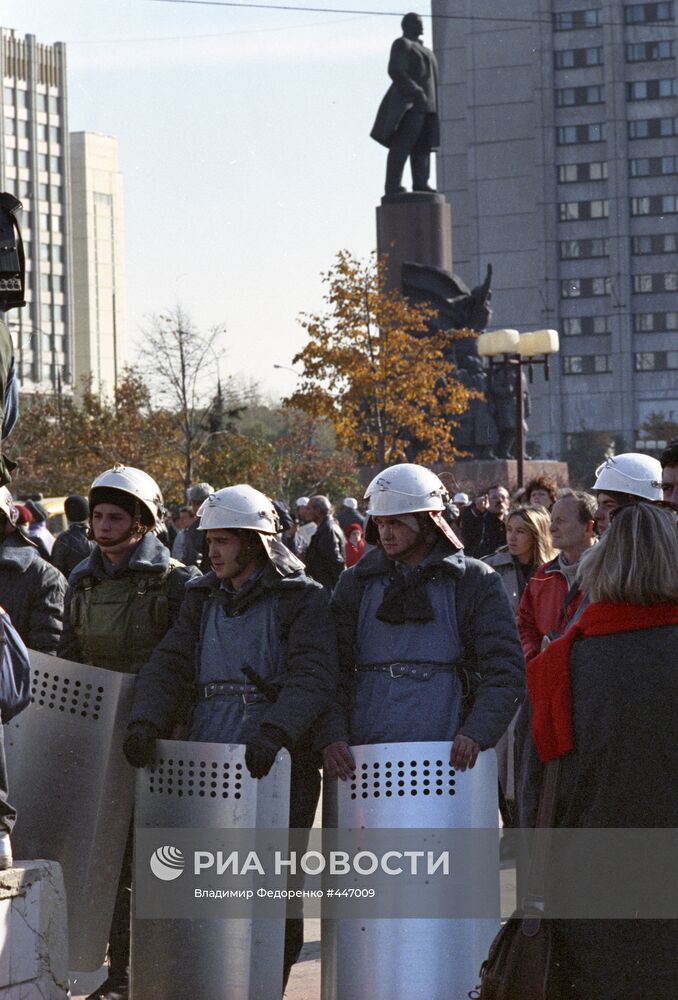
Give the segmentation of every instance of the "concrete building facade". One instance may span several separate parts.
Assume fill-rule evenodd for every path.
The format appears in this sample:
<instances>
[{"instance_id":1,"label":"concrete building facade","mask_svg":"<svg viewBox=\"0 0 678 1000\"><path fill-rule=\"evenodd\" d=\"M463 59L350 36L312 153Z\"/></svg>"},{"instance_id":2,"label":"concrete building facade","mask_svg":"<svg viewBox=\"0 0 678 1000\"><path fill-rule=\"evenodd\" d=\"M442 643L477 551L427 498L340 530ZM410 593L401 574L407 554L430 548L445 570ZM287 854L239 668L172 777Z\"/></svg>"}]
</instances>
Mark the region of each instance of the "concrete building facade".
<instances>
[{"instance_id":1,"label":"concrete building facade","mask_svg":"<svg viewBox=\"0 0 678 1000\"><path fill-rule=\"evenodd\" d=\"M661 444L658 415L678 424L678 168L677 35L674 2L624 3L619 0L432 0L434 46L439 61L442 144L438 160L438 186L452 202L454 269L472 285L480 279L488 262L494 263L493 325L526 331L550 326L561 333L561 356L552 366L549 384L536 372L528 446L541 458L560 458L595 433L617 439L617 447L650 449Z\"/></svg>"},{"instance_id":2,"label":"concrete building facade","mask_svg":"<svg viewBox=\"0 0 678 1000\"><path fill-rule=\"evenodd\" d=\"M122 178L118 170L117 141L114 137L87 132L77 132L70 135L74 313L74 372L76 385L80 385L81 377L91 373L93 390L106 394L112 390L127 359L124 312L124 247Z\"/></svg>"},{"instance_id":3,"label":"concrete building facade","mask_svg":"<svg viewBox=\"0 0 678 1000\"><path fill-rule=\"evenodd\" d=\"M19 37L12 30L0 29L0 74L2 78L0 125L0 188L20 198L24 208L22 228L27 260L27 307L8 313L8 320L14 336L18 374L23 391L70 392L73 384L73 312L70 213L70 177L65 46L61 43L46 45L38 43L33 35Z\"/></svg>"}]
</instances>

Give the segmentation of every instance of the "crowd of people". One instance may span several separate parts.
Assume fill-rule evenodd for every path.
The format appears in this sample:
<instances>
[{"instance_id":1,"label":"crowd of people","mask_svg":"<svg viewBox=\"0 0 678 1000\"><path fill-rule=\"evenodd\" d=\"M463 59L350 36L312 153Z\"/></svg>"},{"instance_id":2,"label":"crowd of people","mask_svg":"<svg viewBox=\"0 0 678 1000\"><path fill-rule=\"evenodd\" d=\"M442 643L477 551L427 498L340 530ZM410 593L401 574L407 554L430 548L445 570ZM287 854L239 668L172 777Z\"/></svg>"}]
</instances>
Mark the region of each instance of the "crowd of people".
<instances>
[{"instance_id":1,"label":"crowd of people","mask_svg":"<svg viewBox=\"0 0 678 1000\"><path fill-rule=\"evenodd\" d=\"M657 459L637 453L609 457L596 471L588 491L573 490L541 477L512 497L504 485L451 495L442 479L422 465L398 464L381 471L367 487L364 506L347 496L335 512L327 495L301 496L291 506L265 496L252 485L192 485L183 506L168 517L158 485L142 470L116 465L95 479L87 496L69 496L64 507L70 526L55 539L48 534L39 500L21 503L0 487L0 601L27 646L68 660L137 675L124 754L134 768L149 765L159 737L242 744L251 779L267 776L282 747L292 755L290 827L310 828L318 803L322 778L345 780L355 771L352 745L449 740L451 766L462 772L473 767L480 752L496 746L499 761L501 810L505 825L533 825L544 761L565 758L556 823L569 826L678 826L675 794L677 693L670 654L678 636L678 443ZM614 926L611 939L600 922L572 921L558 938L549 998L668 998L676 991L669 924ZM110 936L108 978L90 1000L126 1000L128 984L132 833L130 828ZM4 755L0 744L0 867L12 865L10 835L16 815L9 801ZM304 926L298 916L286 921L283 983L300 953ZM627 775L635 770L643 792L628 796ZM636 931L643 949L628 947Z\"/></svg>"}]
</instances>

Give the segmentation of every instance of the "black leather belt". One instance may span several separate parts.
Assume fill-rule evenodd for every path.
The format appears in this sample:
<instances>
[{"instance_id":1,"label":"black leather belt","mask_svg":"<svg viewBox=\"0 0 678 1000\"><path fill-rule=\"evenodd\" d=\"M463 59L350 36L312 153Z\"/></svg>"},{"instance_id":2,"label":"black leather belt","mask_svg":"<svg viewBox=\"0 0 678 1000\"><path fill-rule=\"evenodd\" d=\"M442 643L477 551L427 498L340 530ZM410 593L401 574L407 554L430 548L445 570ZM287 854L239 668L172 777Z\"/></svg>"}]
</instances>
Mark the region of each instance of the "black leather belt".
<instances>
[{"instance_id":1,"label":"black leather belt","mask_svg":"<svg viewBox=\"0 0 678 1000\"><path fill-rule=\"evenodd\" d=\"M229 681L212 681L198 687L198 694L201 699L208 700L215 697L222 696L232 696L245 698L247 700L256 701L265 700L263 696L254 686L249 684Z\"/></svg>"},{"instance_id":2,"label":"black leather belt","mask_svg":"<svg viewBox=\"0 0 678 1000\"><path fill-rule=\"evenodd\" d=\"M425 661L407 661L403 662L361 664L357 666L357 672L378 672L389 673L392 678L396 679L399 677L411 675L418 671L453 672L457 669L457 664L453 663L432 663Z\"/></svg>"}]
</instances>

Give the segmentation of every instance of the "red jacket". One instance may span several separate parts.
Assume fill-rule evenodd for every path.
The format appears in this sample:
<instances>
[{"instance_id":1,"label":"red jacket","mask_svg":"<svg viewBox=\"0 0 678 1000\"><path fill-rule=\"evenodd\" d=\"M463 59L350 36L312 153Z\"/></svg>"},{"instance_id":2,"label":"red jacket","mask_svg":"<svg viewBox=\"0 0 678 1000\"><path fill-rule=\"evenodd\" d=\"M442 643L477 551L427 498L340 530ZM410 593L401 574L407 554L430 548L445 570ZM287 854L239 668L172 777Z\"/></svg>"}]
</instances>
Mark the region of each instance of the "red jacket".
<instances>
[{"instance_id":1,"label":"red jacket","mask_svg":"<svg viewBox=\"0 0 678 1000\"><path fill-rule=\"evenodd\" d=\"M551 561L538 568L529 581L522 596L518 609L517 623L526 662L541 652L542 639L546 636L561 635L574 615L584 595L578 591L570 592L566 578L559 568L559 556Z\"/></svg>"}]
</instances>

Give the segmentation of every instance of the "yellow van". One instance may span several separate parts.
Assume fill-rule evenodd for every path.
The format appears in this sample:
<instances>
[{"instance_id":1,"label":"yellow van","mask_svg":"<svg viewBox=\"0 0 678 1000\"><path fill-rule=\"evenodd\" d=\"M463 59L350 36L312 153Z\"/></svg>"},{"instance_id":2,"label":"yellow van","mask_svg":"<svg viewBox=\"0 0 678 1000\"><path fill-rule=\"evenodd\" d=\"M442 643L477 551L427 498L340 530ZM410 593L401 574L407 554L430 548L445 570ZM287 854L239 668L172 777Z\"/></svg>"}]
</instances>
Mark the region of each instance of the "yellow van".
<instances>
[{"instance_id":1,"label":"yellow van","mask_svg":"<svg viewBox=\"0 0 678 1000\"><path fill-rule=\"evenodd\" d=\"M68 523L64 509L64 504L67 497L55 497L45 498L39 501L48 513L48 518L46 524L47 528L56 536L68 527Z\"/></svg>"}]
</instances>

